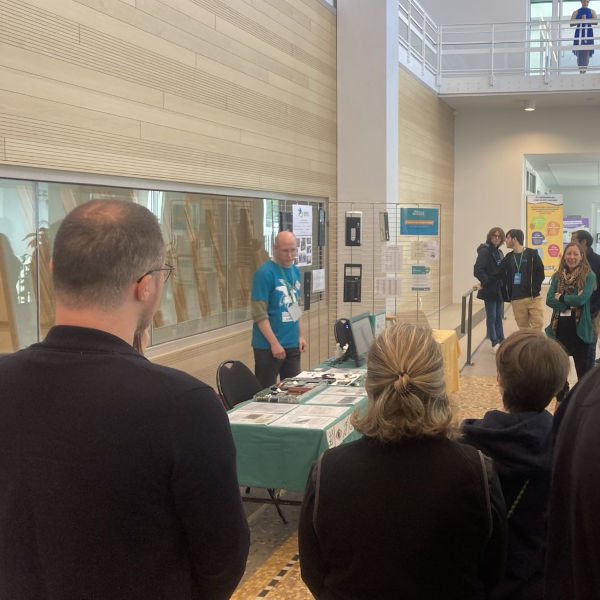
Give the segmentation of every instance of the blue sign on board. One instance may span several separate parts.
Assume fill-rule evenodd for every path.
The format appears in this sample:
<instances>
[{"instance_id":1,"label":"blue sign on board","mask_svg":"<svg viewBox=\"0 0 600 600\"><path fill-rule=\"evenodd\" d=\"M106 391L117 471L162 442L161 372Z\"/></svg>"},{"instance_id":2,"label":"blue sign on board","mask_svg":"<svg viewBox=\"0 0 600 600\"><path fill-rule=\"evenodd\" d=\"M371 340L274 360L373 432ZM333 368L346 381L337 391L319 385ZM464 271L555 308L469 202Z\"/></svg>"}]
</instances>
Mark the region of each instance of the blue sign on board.
<instances>
[{"instance_id":1,"label":"blue sign on board","mask_svg":"<svg viewBox=\"0 0 600 600\"><path fill-rule=\"evenodd\" d=\"M439 235L439 208L401 208L400 234L407 235Z\"/></svg>"}]
</instances>

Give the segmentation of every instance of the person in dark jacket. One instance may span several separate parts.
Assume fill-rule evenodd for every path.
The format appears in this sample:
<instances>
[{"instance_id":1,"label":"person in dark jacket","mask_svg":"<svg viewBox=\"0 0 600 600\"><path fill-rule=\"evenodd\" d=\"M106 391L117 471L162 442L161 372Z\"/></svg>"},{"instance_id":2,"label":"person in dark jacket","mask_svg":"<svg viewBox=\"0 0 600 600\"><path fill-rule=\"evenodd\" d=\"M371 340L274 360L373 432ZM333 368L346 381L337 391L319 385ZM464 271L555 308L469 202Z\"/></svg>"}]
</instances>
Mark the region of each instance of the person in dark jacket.
<instances>
[{"instance_id":1,"label":"person in dark jacket","mask_svg":"<svg viewBox=\"0 0 600 600\"><path fill-rule=\"evenodd\" d=\"M548 522L548 534L545 582L545 600L595 600L600 598L600 519L597 512L600 502L600 478L597 473L600 460L600 393L600 369L594 368L581 379L561 405L562 420L557 430L554 454Z\"/></svg>"},{"instance_id":2,"label":"person in dark jacket","mask_svg":"<svg viewBox=\"0 0 600 600\"><path fill-rule=\"evenodd\" d=\"M533 329L542 330L544 323L544 311L540 294L542 284L544 280L544 265L537 250L523 247L524 235L522 230L512 229L506 232L506 245L513 251L506 255L500 264L494 277L502 280L507 287L508 297L511 303L515 319L519 329Z\"/></svg>"},{"instance_id":3,"label":"person in dark jacket","mask_svg":"<svg viewBox=\"0 0 600 600\"><path fill-rule=\"evenodd\" d=\"M498 227L494 227L488 232L485 243L480 245L477 250L477 257L474 267L474 275L479 281L477 298L484 300L486 316L487 336L490 341L492 352L496 352L499 344L504 340L503 326L502 322L503 316L503 301L502 289L503 281L492 278L504 256L499 248L504 243L505 237L504 231Z\"/></svg>"},{"instance_id":4,"label":"person in dark jacket","mask_svg":"<svg viewBox=\"0 0 600 600\"><path fill-rule=\"evenodd\" d=\"M131 346L135 332L147 329L161 300L165 281L173 268L165 263L165 246L157 218L142 205L114 200L97 200L76 206L64 219L56 235L53 252L53 280L56 299L56 322L42 342L0 358L0 596L4 600L228 600L243 575L249 548L249 531L237 483L235 449L227 416L213 389L182 371L151 363Z\"/></svg>"},{"instance_id":5,"label":"person in dark jacket","mask_svg":"<svg viewBox=\"0 0 600 600\"><path fill-rule=\"evenodd\" d=\"M543 596L543 573L547 507L549 495L553 434L553 416L545 409L554 397L564 388L570 369L568 356L560 345L540 332L529 330L523 330L514 333L507 338L496 354L496 362L505 411L493 410L486 413L482 419L468 419L462 422L463 441L474 446L493 459L498 472L507 508L509 537L507 565L504 577L491 596L493 600L541 600Z\"/></svg>"},{"instance_id":6,"label":"person in dark jacket","mask_svg":"<svg viewBox=\"0 0 600 600\"><path fill-rule=\"evenodd\" d=\"M476 449L450 439L452 416L446 392L441 350L428 328L404 323L384 329L369 350L366 386L369 399L365 414L353 416L353 425L365 437L325 452L313 468L309 477L299 523L299 547L302 578L318 600L396 600L400 598L417 598L421 600L472 600L486 598L503 573L505 548L505 509L496 474L486 468L486 459Z\"/></svg>"},{"instance_id":7,"label":"person in dark jacket","mask_svg":"<svg viewBox=\"0 0 600 600\"><path fill-rule=\"evenodd\" d=\"M593 249L593 237L587 230L579 230L572 233L571 240L573 242L579 243L585 251L586 258L592 270L596 276L597 287L592 294L590 302L590 306L592 323L595 323L597 317L600 311L600 256ZM594 332L595 341L589 346L588 363L588 370L594 366L596 355L596 351L597 337L595 329Z\"/></svg>"}]
</instances>

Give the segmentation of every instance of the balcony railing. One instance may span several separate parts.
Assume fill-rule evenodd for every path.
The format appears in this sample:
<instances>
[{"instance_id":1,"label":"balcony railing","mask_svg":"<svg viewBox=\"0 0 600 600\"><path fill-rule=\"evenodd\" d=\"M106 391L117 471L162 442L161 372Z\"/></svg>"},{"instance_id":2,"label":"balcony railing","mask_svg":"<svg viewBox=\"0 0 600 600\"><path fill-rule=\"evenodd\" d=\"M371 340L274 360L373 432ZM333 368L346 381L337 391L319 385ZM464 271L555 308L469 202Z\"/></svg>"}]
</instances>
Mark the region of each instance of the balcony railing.
<instances>
[{"instance_id":1,"label":"balcony railing","mask_svg":"<svg viewBox=\"0 0 600 600\"><path fill-rule=\"evenodd\" d=\"M399 37L400 61L425 80L429 77L431 85L440 93L457 91L457 80L485 79L485 87L493 88L502 77L506 80L503 91L508 91L506 85L532 89L536 86L541 89L559 75L579 74L580 70L574 50L597 50L589 61L586 72L600 74L600 25L596 25L593 37L585 39L594 43L584 46L574 45L575 26L586 21L573 21L569 19L483 24L447 25L438 27L416 0L399 0ZM569 87L563 80L561 88ZM577 80L577 87L581 87L581 80ZM521 79L520 85L514 78Z\"/></svg>"},{"instance_id":2,"label":"balcony railing","mask_svg":"<svg viewBox=\"0 0 600 600\"><path fill-rule=\"evenodd\" d=\"M399 0L399 43L407 62L413 61L421 67L421 76L425 75L426 70L434 76L438 74L438 27L416 0Z\"/></svg>"},{"instance_id":3,"label":"balcony railing","mask_svg":"<svg viewBox=\"0 0 600 600\"><path fill-rule=\"evenodd\" d=\"M493 86L497 76L536 76L543 77L547 83L552 76L579 72L580 68L577 64L577 58L573 50L600 50L600 45L596 45L600 37L586 38L593 41L593 45L575 46L573 42L575 27L570 27L582 22L565 19L548 21L530 21L526 22L444 26L439 27L438 54L438 85L444 78L457 77L468 77L486 75L489 79L489 85ZM600 71L598 56L594 55L590 59L587 70L591 72Z\"/></svg>"}]
</instances>

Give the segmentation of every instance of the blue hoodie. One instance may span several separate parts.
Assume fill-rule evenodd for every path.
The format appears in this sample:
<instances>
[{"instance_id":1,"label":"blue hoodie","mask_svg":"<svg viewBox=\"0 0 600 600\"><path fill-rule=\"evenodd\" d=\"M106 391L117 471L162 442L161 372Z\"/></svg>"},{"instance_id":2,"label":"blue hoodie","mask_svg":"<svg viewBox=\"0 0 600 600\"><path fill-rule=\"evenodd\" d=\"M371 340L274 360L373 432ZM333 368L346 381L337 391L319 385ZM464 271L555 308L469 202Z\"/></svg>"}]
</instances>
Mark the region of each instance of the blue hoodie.
<instances>
[{"instance_id":1,"label":"blue hoodie","mask_svg":"<svg viewBox=\"0 0 600 600\"><path fill-rule=\"evenodd\" d=\"M505 576L492 595L493 600L541 600L543 596L543 573L547 515L552 457L552 428L553 418L549 411L512 413L493 410L487 412L482 419L466 419L461 426L464 442L474 446L493 459L501 484L508 512L521 492L521 496L508 522L509 538L507 563Z\"/></svg>"}]
</instances>

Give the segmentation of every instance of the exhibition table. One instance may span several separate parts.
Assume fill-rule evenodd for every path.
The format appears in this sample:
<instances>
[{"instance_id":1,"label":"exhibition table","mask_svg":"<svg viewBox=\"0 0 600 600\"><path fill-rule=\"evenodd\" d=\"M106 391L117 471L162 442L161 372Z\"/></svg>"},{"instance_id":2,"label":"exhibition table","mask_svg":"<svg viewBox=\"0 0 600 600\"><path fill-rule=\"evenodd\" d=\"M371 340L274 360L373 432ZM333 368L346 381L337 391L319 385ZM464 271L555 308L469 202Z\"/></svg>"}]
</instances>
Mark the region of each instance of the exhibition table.
<instances>
[{"instance_id":1,"label":"exhibition table","mask_svg":"<svg viewBox=\"0 0 600 600\"><path fill-rule=\"evenodd\" d=\"M367 399L363 388L349 388L334 386L328 386L307 397L299 404L278 404L250 401L237 406L229 412L231 428L236 448L238 481L241 486L284 489L300 491L304 490L311 465L325 450L360 437L350 424L350 417L356 408L365 404ZM351 404L342 404L344 395Z\"/></svg>"}]
</instances>

